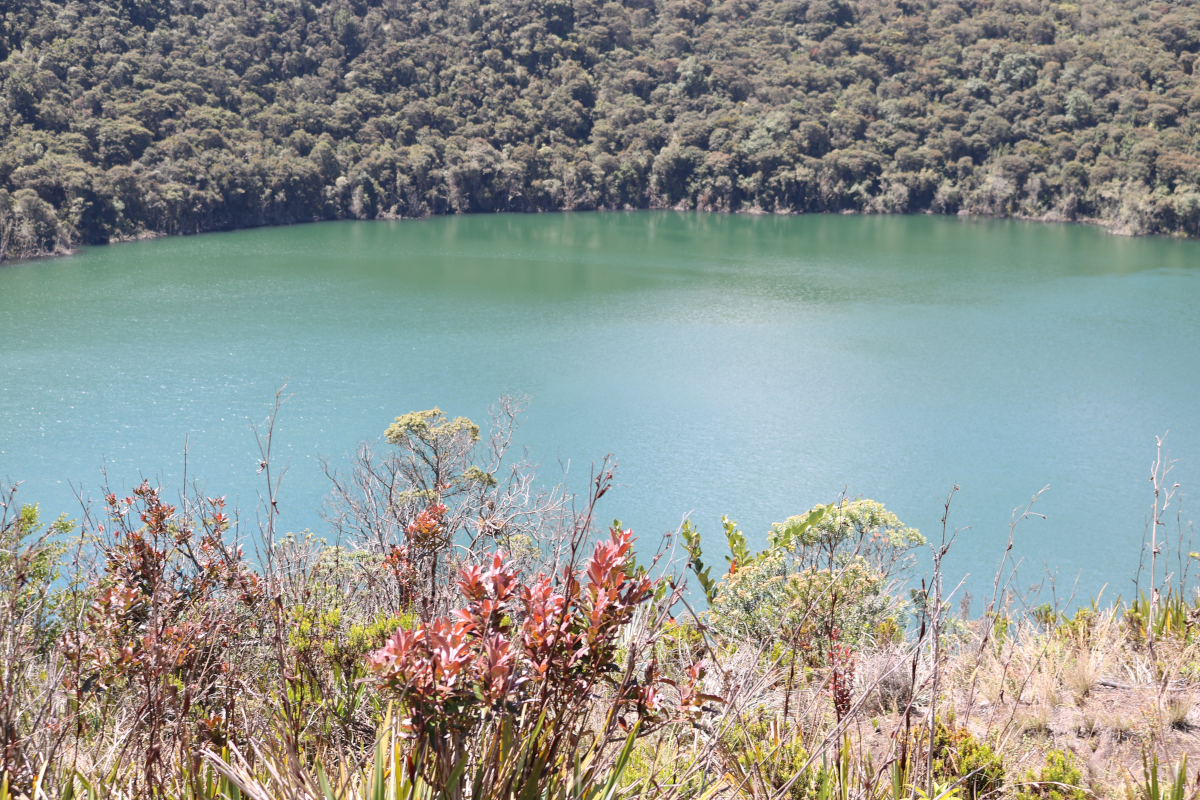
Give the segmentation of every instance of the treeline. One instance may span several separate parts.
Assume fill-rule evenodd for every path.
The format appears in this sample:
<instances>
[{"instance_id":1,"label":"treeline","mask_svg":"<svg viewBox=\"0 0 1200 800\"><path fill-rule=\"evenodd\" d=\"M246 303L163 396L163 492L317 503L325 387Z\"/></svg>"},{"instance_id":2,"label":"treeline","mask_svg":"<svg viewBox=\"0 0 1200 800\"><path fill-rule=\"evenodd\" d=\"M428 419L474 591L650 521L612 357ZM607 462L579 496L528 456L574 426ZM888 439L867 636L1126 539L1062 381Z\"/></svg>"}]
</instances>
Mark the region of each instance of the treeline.
<instances>
[{"instance_id":1,"label":"treeline","mask_svg":"<svg viewBox=\"0 0 1200 800\"><path fill-rule=\"evenodd\" d=\"M1191 74L1200 42L1200 10L1195 0L1161 3L1126 0L1054 3L1043 0L170 0L7 0L0 23L0 258L34 255L153 233L183 233L320 219L417 217L446 213L623 208L964 213L1066 220L1096 219L1120 232L1200 235L1199 93Z\"/></svg>"}]
</instances>

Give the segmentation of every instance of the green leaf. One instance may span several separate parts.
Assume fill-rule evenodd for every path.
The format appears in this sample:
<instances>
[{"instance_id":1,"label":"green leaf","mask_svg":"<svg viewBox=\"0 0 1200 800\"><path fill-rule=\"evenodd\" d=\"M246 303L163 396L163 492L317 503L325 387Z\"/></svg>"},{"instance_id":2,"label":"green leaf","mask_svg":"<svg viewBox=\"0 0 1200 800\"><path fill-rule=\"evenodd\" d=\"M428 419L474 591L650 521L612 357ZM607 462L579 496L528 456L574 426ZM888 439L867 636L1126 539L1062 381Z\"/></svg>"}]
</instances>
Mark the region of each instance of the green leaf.
<instances>
[{"instance_id":1,"label":"green leaf","mask_svg":"<svg viewBox=\"0 0 1200 800\"><path fill-rule=\"evenodd\" d=\"M726 557L731 565L735 563L740 566L750 563L752 559L748 550L745 536L737 527L737 523L723 515L722 523L731 555Z\"/></svg>"},{"instance_id":2,"label":"green leaf","mask_svg":"<svg viewBox=\"0 0 1200 800\"><path fill-rule=\"evenodd\" d=\"M718 582L713 580L710 574L710 567L705 565L702 560L702 550L700 536L689 520L685 520L681 529L681 536L684 542L684 546L689 558L689 567L696 577L707 600L710 604L715 600Z\"/></svg>"}]
</instances>

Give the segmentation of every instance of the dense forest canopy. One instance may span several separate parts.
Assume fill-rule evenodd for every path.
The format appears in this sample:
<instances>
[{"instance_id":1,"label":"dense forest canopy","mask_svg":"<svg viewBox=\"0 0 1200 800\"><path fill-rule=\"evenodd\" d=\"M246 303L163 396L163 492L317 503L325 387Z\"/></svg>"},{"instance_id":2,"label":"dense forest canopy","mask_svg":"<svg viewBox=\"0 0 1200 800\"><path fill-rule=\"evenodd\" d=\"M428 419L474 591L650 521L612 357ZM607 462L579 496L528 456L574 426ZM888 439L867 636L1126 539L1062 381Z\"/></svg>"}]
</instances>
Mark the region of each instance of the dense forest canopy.
<instances>
[{"instance_id":1,"label":"dense forest canopy","mask_svg":"<svg viewBox=\"0 0 1200 800\"><path fill-rule=\"evenodd\" d=\"M416 217L444 213L652 207L775 212L935 212L1100 220L1119 232L1200 234L1199 92L1191 75L1200 40L1200 2L993 0L169 0L6 0L0 29L0 258L38 254L153 233L182 233L319 219Z\"/></svg>"}]
</instances>

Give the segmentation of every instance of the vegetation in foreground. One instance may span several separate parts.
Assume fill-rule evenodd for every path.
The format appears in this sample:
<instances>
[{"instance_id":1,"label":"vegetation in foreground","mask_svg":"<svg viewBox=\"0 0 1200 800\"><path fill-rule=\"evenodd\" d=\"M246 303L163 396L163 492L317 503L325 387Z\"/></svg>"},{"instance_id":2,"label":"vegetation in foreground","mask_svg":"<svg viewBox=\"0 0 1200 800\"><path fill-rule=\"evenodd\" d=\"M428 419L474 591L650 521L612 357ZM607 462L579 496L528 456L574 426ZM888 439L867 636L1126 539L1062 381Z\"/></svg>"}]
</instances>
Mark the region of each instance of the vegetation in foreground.
<instances>
[{"instance_id":1,"label":"vegetation in foreground","mask_svg":"<svg viewBox=\"0 0 1200 800\"><path fill-rule=\"evenodd\" d=\"M1122 233L1200 234L1200 169L1196 131L1200 100L1192 75L1200 40L1200 8L1195 1L1091 0L562 0L8 0L0 18L0 259L61 252L79 243L325 219L418 217L445 213L635 208L779 212L961 213L1061 220L1095 219Z\"/></svg>"},{"instance_id":2,"label":"vegetation in foreground","mask_svg":"<svg viewBox=\"0 0 1200 800\"><path fill-rule=\"evenodd\" d=\"M347 472L331 469L330 542L274 531L270 424L261 438L266 489L262 525L250 537L219 499L184 491L172 506L149 482L48 526L9 489L0 508L0 798L447 798L590 800L645 798L844 800L957 799L1065 800L1124 795L1131 800L1191 800L1200 788L1185 762L1196 753L1194 695L1200 684L1199 603L1184 598L1190 552L1162 535L1175 503L1161 458L1155 471L1155 503L1136 602L1084 606L1067 617L1050 604L1029 609L1012 589L1011 539L980 617L942 581L940 562L955 540L944 532L932 543L872 500L843 498L773 525L763 551L753 551L735 522L723 520L729 555L718 569L689 522L661 544L659 557L639 564L630 529L596 523L596 506L610 486L612 471L602 467L578 509L557 489L539 492L529 464L505 457L520 406L502 399L486 442L475 424L434 410L403 415L386 431L384 451L363 444ZM930 545L933 569L915 581L913 556ZM684 591L689 580L708 602L695 614Z\"/></svg>"}]
</instances>

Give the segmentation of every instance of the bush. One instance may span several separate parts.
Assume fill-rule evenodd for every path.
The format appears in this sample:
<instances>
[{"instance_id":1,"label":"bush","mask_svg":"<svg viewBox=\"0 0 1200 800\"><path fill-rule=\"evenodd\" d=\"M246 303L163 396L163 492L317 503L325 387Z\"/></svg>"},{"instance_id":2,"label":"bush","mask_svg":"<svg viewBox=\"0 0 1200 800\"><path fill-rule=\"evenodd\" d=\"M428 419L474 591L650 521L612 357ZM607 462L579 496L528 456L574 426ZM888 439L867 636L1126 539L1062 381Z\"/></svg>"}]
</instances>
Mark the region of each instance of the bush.
<instances>
[{"instance_id":1,"label":"bush","mask_svg":"<svg viewBox=\"0 0 1200 800\"><path fill-rule=\"evenodd\" d=\"M911 550L925 541L915 529L907 528L880 504L870 500L854 500L828 506L817 506L809 513L772 526L767 550L752 555L735 523L725 520L725 530L731 553L729 570L719 583L711 584L711 605L706 619L719 636L731 641L749 641L764 645L781 641L804 650L813 664L825 663L828 642L859 649L879 632L892 638L901 610L888 592L890 579L912 564ZM692 547L692 564L702 566L697 542Z\"/></svg>"},{"instance_id":2,"label":"bush","mask_svg":"<svg viewBox=\"0 0 1200 800\"><path fill-rule=\"evenodd\" d=\"M941 782L954 782L968 775L962 785L964 792L972 799L994 792L1004 786L1005 770L1002 759L988 744L981 742L965 727L955 727L953 717L946 723L939 722L936 726L933 743L933 768L935 779Z\"/></svg>"},{"instance_id":3,"label":"bush","mask_svg":"<svg viewBox=\"0 0 1200 800\"><path fill-rule=\"evenodd\" d=\"M59 579L59 561L64 549L62 542L54 540L69 533L73 526L62 517L43 530L37 505L16 505L14 488L0 495L0 652L4 653L0 678L0 775L15 789L28 789L38 767L38 760L46 756L30 746L30 738L51 708L52 698L36 690L44 676L38 676L39 666L57 645L62 634L61 613L70 610L68 598L53 586Z\"/></svg>"},{"instance_id":4,"label":"bush","mask_svg":"<svg viewBox=\"0 0 1200 800\"><path fill-rule=\"evenodd\" d=\"M1058 750L1051 750L1047 753L1045 763L1036 779L1032 770L1027 771L1026 782L1016 794L1016 800L1085 800L1087 793L1080 786L1083 777L1075 765L1073 755L1069 752Z\"/></svg>"},{"instance_id":5,"label":"bush","mask_svg":"<svg viewBox=\"0 0 1200 800\"><path fill-rule=\"evenodd\" d=\"M652 659L636 679L631 670L640 652L636 638L619 648L618 637L627 631L638 608L652 602L661 587L634 566L631 531L614 528L578 572L566 570L558 582L541 573L530 583L524 583L499 550L486 567L463 567L457 585L467 605L450 616L398 631L369 658L368 666L377 684L397 700L406 715L403 728L425 760L410 765L410 780L419 774L435 785L452 786L461 777L460 765L496 757L476 747L480 739L501 731L504 737L532 742L533 755L516 773L498 773L495 779L514 789L537 784L543 771L554 774L583 736L597 742L609 742L615 730L650 732L672 720L694 717L708 698L699 692L700 665L692 667L685 682L666 682ZM597 731L589 729L588 707L578 699L600 695L609 698L607 712ZM668 685L676 689L674 702L668 702L663 692Z\"/></svg>"}]
</instances>

